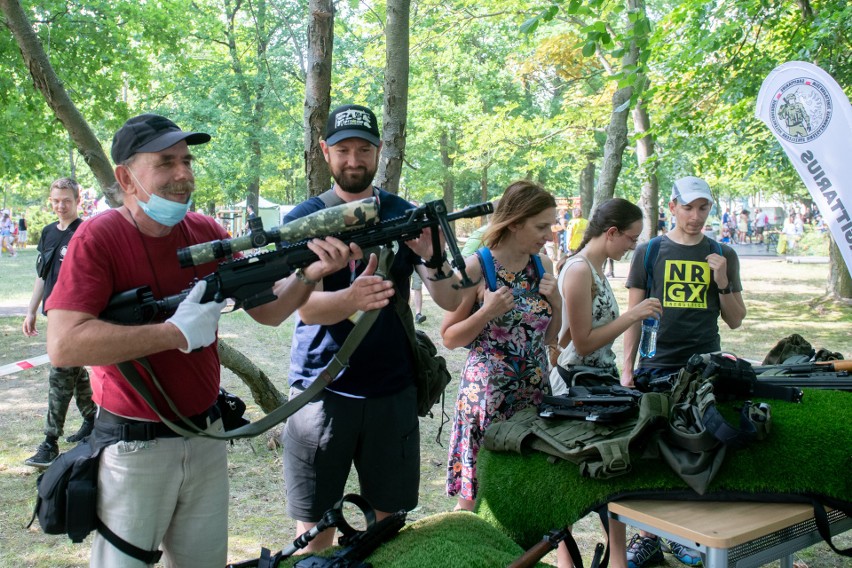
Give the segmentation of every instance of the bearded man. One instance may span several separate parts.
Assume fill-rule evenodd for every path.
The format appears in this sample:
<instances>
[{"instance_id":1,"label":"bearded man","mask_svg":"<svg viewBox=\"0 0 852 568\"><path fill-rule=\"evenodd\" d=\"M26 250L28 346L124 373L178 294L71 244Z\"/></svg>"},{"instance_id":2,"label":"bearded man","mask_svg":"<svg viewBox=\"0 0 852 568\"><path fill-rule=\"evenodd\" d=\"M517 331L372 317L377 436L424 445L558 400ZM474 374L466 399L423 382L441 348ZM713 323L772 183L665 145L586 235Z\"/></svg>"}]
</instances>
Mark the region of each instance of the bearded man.
<instances>
[{"instance_id":1,"label":"bearded man","mask_svg":"<svg viewBox=\"0 0 852 568\"><path fill-rule=\"evenodd\" d=\"M289 377L291 399L309 386L337 353L354 325L350 318L359 311L382 309L379 316L349 360L349 365L323 393L288 419L283 436L287 513L297 521L297 534L310 530L341 497L353 462L359 473L360 493L376 509L377 521L400 509L411 510L417 505L419 480L419 433L414 376L414 356L394 301L408 306L409 281L415 269L437 304L448 311L456 308L460 299L456 277L433 281L438 267L427 268L421 261L432 257L431 233L428 229L417 239L400 243L386 280L374 274L378 262L374 254L365 262L349 262L349 266L308 285L316 285L307 302L300 308L291 350ZM381 221L397 217L415 206L398 196L372 186L381 148L377 119L370 109L357 105L344 105L331 111L321 147L334 179L333 188L300 204L285 218L286 222L336 204L372 197L379 199ZM302 552L315 552L332 545L335 529L331 528L317 535ZM452 273L444 254L443 272Z\"/></svg>"}]
</instances>

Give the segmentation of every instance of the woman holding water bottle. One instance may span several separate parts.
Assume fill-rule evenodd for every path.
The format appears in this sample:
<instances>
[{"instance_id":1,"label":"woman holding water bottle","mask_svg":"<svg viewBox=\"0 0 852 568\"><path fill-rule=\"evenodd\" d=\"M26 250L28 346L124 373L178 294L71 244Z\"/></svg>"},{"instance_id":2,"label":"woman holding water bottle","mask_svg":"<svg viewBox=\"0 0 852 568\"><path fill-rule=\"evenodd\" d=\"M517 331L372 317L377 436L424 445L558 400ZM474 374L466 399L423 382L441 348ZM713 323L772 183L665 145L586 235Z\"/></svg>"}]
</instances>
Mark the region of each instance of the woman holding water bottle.
<instances>
[{"instance_id":1,"label":"woman holding water bottle","mask_svg":"<svg viewBox=\"0 0 852 568\"><path fill-rule=\"evenodd\" d=\"M659 319L662 309L659 300L650 298L621 315L608 280L601 269L607 259L620 260L627 251L634 249L642 229L642 211L637 205L620 198L613 198L601 204L596 210L592 218L576 253L567 259L559 274L558 285L563 298L563 315L559 343L563 349L558 358L558 365L551 371L550 382L554 394L566 393L577 366L597 368L603 372L600 381L614 385L619 384L615 353L611 350L615 339L638 321Z\"/></svg>"},{"instance_id":2,"label":"woman holding water bottle","mask_svg":"<svg viewBox=\"0 0 852 568\"><path fill-rule=\"evenodd\" d=\"M563 299L562 327L559 337L559 345L563 348L550 375L550 384L554 395L566 393L575 374L583 367L599 369L602 374L596 379L603 383L619 385L619 375L612 346L615 339L638 321L649 319L659 319L662 309L659 299L649 298L621 315L609 283L601 268L607 259L620 260L626 252L635 248L643 226L641 209L629 201L619 198L614 198L600 204L595 211L576 252L568 258L559 273L557 283ZM624 527L610 541L612 547L611 562L612 568L623 568L624 548ZM573 565L566 546L562 542L557 549L558 568L569 568Z\"/></svg>"}]
</instances>

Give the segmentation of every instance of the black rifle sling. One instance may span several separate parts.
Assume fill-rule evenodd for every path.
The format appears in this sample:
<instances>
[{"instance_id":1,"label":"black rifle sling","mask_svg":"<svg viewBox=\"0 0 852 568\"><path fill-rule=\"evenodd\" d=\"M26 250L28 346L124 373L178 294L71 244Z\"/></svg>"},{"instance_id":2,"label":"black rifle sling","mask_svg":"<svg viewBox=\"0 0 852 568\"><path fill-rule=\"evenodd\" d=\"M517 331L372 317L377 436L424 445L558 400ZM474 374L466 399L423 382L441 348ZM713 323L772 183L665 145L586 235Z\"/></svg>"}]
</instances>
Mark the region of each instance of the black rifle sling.
<instances>
[{"instance_id":1,"label":"black rifle sling","mask_svg":"<svg viewBox=\"0 0 852 568\"><path fill-rule=\"evenodd\" d=\"M143 357L136 360L146 371L171 410L178 418L180 425L163 416L156 404L151 393L133 363L129 361L117 364L117 367L128 382L142 397L148 405L171 430L184 437L200 436L223 440L228 440L255 437L267 431L285 420L313 399L347 367L349 359L369 331L381 310L377 309L362 314L337 353L309 387L300 394L269 413L257 421L222 434L202 430L198 428L182 415L165 392L153 371L147 358ZM390 247L382 247L380 254L379 267L375 274L387 275L394 256Z\"/></svg>"}]
</instances>

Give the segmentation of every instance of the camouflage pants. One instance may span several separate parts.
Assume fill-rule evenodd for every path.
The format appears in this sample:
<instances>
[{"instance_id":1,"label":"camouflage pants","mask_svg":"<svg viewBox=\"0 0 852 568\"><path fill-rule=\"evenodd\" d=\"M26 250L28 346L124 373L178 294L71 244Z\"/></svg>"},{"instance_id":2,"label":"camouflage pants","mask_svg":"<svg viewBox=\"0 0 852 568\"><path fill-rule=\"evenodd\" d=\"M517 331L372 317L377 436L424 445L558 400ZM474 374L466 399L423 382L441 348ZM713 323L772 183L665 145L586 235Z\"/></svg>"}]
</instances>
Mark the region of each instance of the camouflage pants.
<instances>
[{"instance_id":1,"label":"camouflage pants","mask_svg":"<svg viewBox=\"0 0 852 568\"><path fill-rule=\"evenodd\" d=\"M58 438L62 436L67 413L72 397L76 399L77 407L84 418L93 418L97 407L92 400L92 391L87 370L83 367L51 367L49 378L48 413L46 418L45 435Z\"/></svg>"}]
</instances>

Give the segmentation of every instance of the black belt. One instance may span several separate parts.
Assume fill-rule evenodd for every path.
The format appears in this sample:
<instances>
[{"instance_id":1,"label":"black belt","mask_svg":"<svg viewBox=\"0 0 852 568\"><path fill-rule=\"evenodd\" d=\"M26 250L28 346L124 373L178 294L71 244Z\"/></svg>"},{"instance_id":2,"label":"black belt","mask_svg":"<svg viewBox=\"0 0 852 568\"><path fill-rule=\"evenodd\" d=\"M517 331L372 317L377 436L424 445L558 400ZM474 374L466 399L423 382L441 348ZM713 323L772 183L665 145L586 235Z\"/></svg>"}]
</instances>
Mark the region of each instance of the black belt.
<instances>
[{"instance_id":1,"label":"black belt","mask_svg":"<svg viewBox=\"0 0 852 568\"><path fill-rule=\"evenodd\" d=\"M152 422L135 420L116 415L100 407L95 423L95 428L103 432L116 437L118 441L149 441L158 438L180 437L181 435L175 432L162 422ZM221 417L221 412L215 404L205 412L191 417L186 417L186 420L202 430L206 430L210 425ZM183 424L176 418L173 422L180 426Z\"/></svg>"}]
</instances>

